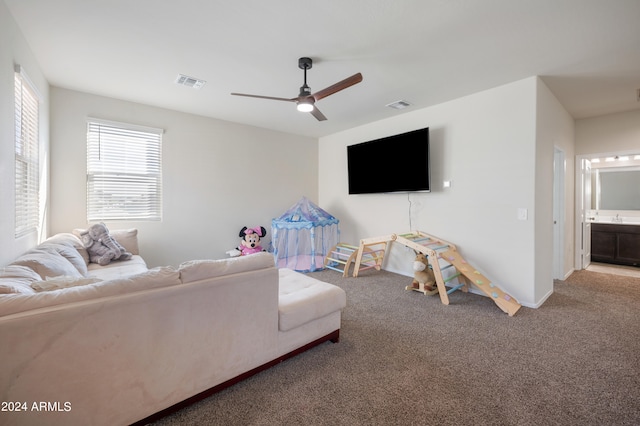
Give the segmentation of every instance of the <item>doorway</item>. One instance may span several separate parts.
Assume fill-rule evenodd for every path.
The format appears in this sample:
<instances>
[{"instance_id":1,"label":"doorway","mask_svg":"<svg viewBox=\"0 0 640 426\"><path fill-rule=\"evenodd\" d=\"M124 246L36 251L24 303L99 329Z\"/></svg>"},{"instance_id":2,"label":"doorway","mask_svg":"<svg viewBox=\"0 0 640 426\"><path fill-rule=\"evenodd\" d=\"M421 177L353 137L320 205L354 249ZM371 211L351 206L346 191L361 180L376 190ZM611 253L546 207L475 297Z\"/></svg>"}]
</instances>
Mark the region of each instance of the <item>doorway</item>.
<instances>
[{"instance_id":1,"label":"doorway","mask_svg":"<svg viewBox=\"0 0 640 426\"><path fill-rule=\"evenodd\" d=\"M634 151L624 151L626 152L598 153L576 156L575 201L575 255L574 266L576 270L587 269L591 262L590 256L591 250L591 223L598 220L598 213L596 204L592 204L592 200L601 197L597 193L598 188L592 188L592 181L591 176L592 168L603 168L602 161L606 167L623 167L634 164L640 164L640 156ZM596 164L597 160L601 164Z\"/></svg>"}]
</instances>

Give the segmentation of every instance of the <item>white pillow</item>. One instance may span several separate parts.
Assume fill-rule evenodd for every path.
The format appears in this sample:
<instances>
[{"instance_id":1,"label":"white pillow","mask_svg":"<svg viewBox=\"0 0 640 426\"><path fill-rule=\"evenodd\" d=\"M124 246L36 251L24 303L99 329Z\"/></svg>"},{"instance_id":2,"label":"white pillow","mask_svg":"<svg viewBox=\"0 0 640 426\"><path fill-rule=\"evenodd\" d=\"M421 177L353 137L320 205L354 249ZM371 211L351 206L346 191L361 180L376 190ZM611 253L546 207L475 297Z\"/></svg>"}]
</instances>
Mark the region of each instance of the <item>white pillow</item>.
<instances>
[{"instance_id":1,"label":"white pillow","mask_svg":"<svg viewBox=\"0 0 640 426\"><path fill-rule=\"evenodd\" d=\"M80 278L73 276L59 276L57 277L48 277L44 280L41 280L31 283L31 288L37 292L54 290L90 284L95 283L100 281L100 279L94 277Z\"/></svg>"},{"instance_id":2,"label":"white pillow","mask_svg":"<svg viewBox=\"0 0 640 426\"><path fill-rule=\"evenodd\" d=\"M28 267L17 265L9 265L3 268L0 268L0 294L9 294L13 293L32 294L34 292L30 285L32 282L40 280L41 278L37 273Z\"/></svg>"},{"instance_id":3,"label":"white pillow","mask_svg":"<svg viewBox=\"0 0 640 426\"><path fill-rule=\"evenodd\" d=\"M82 276L88 275L87 264L82 254L74 247L70 245L46 241L37 247L48 251L53 250L57 252L62 256L68 260L78 271Z\"/></svg>"},{"instance_id":4,"label":"white pillow","mask_svg":"<svg viewBox=\"0 0 640 426\"><path fill-rule=\"evenodd\" d=\"M130 229L116 230L110 231L110 233L115 240L119 243L129 252L134 255L139 255L138 239L137 237L138 231L135 227Z\"/></svg>"},{"instance_id":5,"label":"white pillow","mask_svg":"<svg viewBox=\"0 0 640 426\"><path fill-rule=\"evenodd\" d=\"M42 280L48 276L53 277L63 275L81 277L82 275L75 266L53 248L44 248L40 249L36 248L26 253L13 262L12 265L18 265L25 266L32 269L40 275Z\"/></svg>"},{"instance_id":6,"label":"white pillow","mask_svg":"<svg viewBox=\"0 0 640 426\"><path fill-rule=\"evenodd\" d=\"M50 237L43 242L43 245L50 243L57 244L62 244L76 249L87 265L89 264L89 256L87 251L79 237L71 233L59 233Z\"/></svg>"}]
</instances>

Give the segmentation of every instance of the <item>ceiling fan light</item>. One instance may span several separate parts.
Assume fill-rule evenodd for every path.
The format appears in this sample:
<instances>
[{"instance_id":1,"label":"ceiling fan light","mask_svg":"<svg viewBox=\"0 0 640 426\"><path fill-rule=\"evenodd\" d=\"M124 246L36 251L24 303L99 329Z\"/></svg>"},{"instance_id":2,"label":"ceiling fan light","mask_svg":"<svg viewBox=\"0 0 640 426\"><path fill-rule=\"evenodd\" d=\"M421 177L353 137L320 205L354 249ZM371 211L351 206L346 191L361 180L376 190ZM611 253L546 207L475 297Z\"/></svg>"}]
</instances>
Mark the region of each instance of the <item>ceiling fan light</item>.
<instances>
[{"instance_id":1,"label":"ceiling fan light","mask_svg":"<svg viewBox=\"0 0 640 426\"><path fill-rule=\"evenodd\" d=\"M310 102L306 101L301 101L297 103L297 110L301 112L309 112L313 111L314 107L314 105Z\"/></svg>"}]
</instances>

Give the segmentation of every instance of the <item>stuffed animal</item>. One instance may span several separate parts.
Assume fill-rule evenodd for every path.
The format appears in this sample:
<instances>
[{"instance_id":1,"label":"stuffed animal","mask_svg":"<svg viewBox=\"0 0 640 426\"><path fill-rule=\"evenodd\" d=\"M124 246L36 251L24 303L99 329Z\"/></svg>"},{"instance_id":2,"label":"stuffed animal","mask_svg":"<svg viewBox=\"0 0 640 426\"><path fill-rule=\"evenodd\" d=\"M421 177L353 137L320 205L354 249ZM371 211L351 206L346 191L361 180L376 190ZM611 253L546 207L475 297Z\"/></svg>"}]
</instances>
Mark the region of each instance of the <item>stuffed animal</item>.
<instances>
[{"instance_id":1,"label":"stuffed animal","mask_svg":"<svg viewBox=\"0 0 640 426\"><path fill-rule=\"evenodd\" d=\"M421 291L426 294L430 293L432 294L437 291L435 276L433 271L429 266L428 259L426 255L422 253L417 253L413 263L414 277L412 284L406 288L411 290Z\"/></svg>"},{"instance_id":2,"label":"stuffed animal","mask_svg":"<svg viewBox=\"0 0 640 426\"><path fill-rule=\"evenodd\" d=\"M226 252L230 257L243 256L260 252L265 251L260 245L260 239L266 235L266 229L261 226L250 228L245 226L240 230L239 235L241 239L240 245L235 249Z\"/></svg>"},{"instance_id":3,"label":"stuffed animal","mask_svg":"<svg viewBox=\"0 0 640 426\"><path fill-rule=\"evenodd\" d=\"M84 246L88 252L90 262L96 263L103 266L107 265L113 260L131 260L132 254L126 251L126 249L110 236L108 229L104 223L96 223L80 234L81 239Z\"/></svg>"}]
</instances>

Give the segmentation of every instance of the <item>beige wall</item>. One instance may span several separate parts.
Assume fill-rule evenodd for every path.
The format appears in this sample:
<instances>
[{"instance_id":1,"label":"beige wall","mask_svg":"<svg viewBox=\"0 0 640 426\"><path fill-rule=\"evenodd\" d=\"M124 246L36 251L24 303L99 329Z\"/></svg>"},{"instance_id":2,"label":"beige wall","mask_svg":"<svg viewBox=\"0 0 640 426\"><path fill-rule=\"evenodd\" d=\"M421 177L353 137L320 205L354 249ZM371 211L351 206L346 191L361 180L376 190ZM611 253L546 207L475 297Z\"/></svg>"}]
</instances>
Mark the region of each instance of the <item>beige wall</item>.
<instances>
[{"instance_id":1,"label":"beige wall","mask_svg":"<svg viewBox=\"0 0 640 426\"><path fill-rule=\"evenodd\" d=\"M163 220L159 222L107 222L109 228L135 227L140 229L141 250L151 266L174 265L189 259L226 257L226 252L239 244L238 232L244 226L264 226L270 235L271 219L278 216L304 195L317 202L317 140L129 102L53 87L51 91L52 118L51 145L51 232L68 232L74 228L86 227L86 119L92 117L164 129L163 142ZM263 240L263 247L268 248L269 236Z\"/></svg>"},{"instance_id":2,"label":"beige wall","mask_svg":"<svg viewBox=\"0 0 640 426\"><path fill-rule=\"evenodd\" d=\"M553 253L540 250L552 246L552 235L550 222L543 231L538 218L549 218L552 211L552 200L537 198L535 189L550 190L553 179L553 137L544 137L544 147L538 147L536 114L538 98L542 96L545 103L552 104L550 92L538 90L540 80L534 77L428 108L411 112L326 137L320 139L319 176L321 205L341 220L341 234L343 242L356 243L362 238L401 233L417 229L453 242L467 260L502 288L528 306L536 306L543 301L552 286L551 272L546 273L543 268L550 268ZM347 182L346 146L368 140L428 126L430 131L433 192L429 193L358 195L348 195ZM393 245L385 264L385 268L408 276L412 275L411 265L412 251ZM565 144L570 144L572 121L564 109L558 108L558 125L550 132ZM402 173L403 168L412 166L410 157L405 164L390 164L387 170L371 170L371 179L383 179L386 173ZM528 209L528 221L517 220L518 208ZM453 182L450 188L442 188L445 180Z\"/></svg>"},{"instance_id":3,"label":"beige wall","mask_svg":"<svg viewBox=\"0 0 640 426\"><path fill-rule=\"evenodd\" d=\"M600 154L625 152L640 153L640 110L607 115L586 119L576 120L576 132L575 145L576 155Z\"/></svg>"},{"instance_id":4,"label":"beige wall","mask_svg":"<svg viewBox=\"0 0 640 426\"><path fill-rule=\"evenodd\" d=\"M0 265L6 264L23 252L37 243L47 230L48 175L49 139L49 87L27 43L10 14L4 2L0 1ZM14 78L14 68L16 64L20 65L26 72L40 94L40 126L41 190L42 194L41 205L41 228L39 233L33 233L16 239L14 235L15 223L15 181L14 176L15 132L14 121L15 113Z\"/></svg>"},{"instance_id":5,"label":"beige wall","mask_svg":"<svg viewBox=\"0 0 640 426\"><path fill-rule=\"evenodd\" d=\"M545 300L553 291L553 257L548 257L551 252L560 264L557 278L565 278L573 272L574 250L574 163L574 120L540 79L538 85L536 120L536 172L535 201L536 205L535 238L536 277L535 300ZM565 160L560 166L562 176L554 176L554 149L561 150ZM554 182L557 177L562 185L557 201L553 199ZM559 247L554 247L554 234L557 230L559 234ZM558 208L563 210L554 216L554 203L558 203Z\"/></svg>"}]
</instances>

